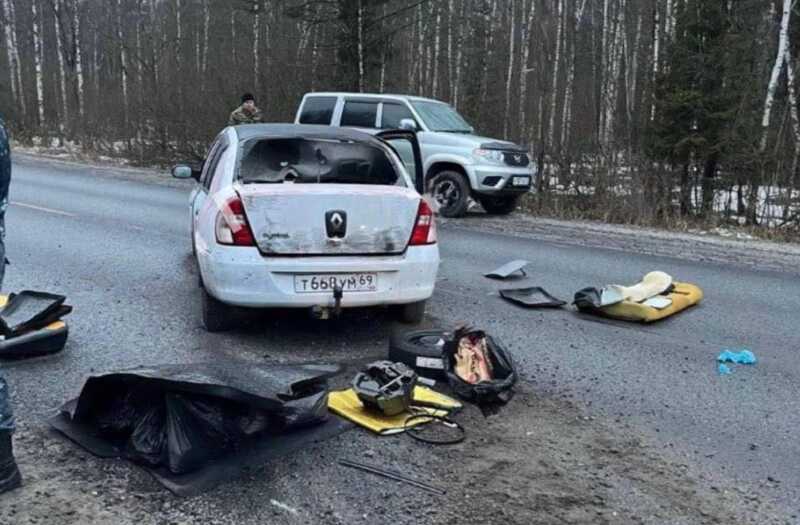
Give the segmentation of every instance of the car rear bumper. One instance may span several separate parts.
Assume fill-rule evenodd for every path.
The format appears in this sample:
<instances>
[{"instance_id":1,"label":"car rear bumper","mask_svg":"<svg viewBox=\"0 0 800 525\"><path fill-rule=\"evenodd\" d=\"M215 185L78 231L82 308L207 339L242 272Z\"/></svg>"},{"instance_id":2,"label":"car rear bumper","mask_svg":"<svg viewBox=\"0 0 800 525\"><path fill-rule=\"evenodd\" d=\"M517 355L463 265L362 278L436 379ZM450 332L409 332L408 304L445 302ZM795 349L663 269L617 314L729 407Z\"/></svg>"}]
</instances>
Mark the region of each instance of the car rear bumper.
<instances>
[{"instance_id":1,"label":"car rear bumper","mask_svg":"<svg viewBox=\"0 0 800 525\"><path fill-rule=\"evenodd\" d=\"M335 306L335 301L331 291L315 293L295 293L294 276L300 274L378 273L377 292L345 292L341 302L342 307L360 307L411 303L429 299L433 294L439 263L438 245L410 247L402 256L269 257L262 256L256 248L217 246L205 251L198 250L197 257L204 285L210 294L221 301L233 305L249 307L303 308L317 306Z\"/></svg>"}]
</instances>

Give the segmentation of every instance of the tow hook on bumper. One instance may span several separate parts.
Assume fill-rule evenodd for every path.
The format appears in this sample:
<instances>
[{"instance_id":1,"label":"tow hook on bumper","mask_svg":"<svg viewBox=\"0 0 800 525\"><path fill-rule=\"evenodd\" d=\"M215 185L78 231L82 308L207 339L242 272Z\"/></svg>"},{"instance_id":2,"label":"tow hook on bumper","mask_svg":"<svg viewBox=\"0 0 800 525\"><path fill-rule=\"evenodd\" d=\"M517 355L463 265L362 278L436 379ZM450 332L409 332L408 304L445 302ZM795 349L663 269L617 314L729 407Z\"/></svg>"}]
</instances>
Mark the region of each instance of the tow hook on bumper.
<instances>
[{"instance_id":1,"label":"tow hook on bumper","mask_svg":"<svg viewBox=\"0 0 800 525\"><path fill-rule=\"evenodd\" d=\"M313 306L311 310L311 314L314 319L323 320L327 320L331 318L331 313L338 318L341 314L342 309L341 305L341 301L343 297L343 290L341 286L336 286L334 289L333 296L335 303L333 308L324 306Z\"/></svg>"}]
</instances>

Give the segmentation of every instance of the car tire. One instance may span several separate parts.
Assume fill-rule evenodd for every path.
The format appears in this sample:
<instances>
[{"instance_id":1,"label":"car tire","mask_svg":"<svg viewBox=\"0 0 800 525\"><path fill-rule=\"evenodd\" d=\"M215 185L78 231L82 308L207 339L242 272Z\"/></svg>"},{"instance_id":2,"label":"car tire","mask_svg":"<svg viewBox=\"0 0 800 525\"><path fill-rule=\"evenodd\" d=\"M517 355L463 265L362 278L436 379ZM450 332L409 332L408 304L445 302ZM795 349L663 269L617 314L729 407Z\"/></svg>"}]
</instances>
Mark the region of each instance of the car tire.
<instances>
[{"instance_id":1,"label":"car tire","mask_svg":"<svg viewBox=\"0 0 800 525\"><path fill-rule=\"evenodd\" d=\"M433 178L432 185L432 193L440 207L438 212L443 216L449 218L455 218L464 216L468 209L470 193L470 189L466 179L462 174L455 171L442 171Z\"/></svg>"},{"instance_id":2,"label":"car tire","mask_svg":"<svg viewBox=\"0 0 800 525\"><path fill-rule=\"evenodd\" d=\"M389 343L389 361L400 362L412 368L420 375L433 379L441 379L445 377L442 358L443 346L437 343L442 340L447 340L450 335L442 330L418 330L414 331L393 334Z\"/></svg>"},{"instance_id":3,"label":"car tire","mask_svg":"<svg viewBox=\"0 0 800 525\"><path fill-rule=\"evenodd\" d=\"M209 332L220 332L229 330L234 327L238 318L238 313L237 308L226 304L220 301L209 294L207 290L203 287L201 291L202 297L202 319L205 329Z\"/></svg>"},{"instance_id":4,"label":"car tire","mask_svg":"<svg viewBox=\"0 0 800 525\"><path fill-rule=\"evenodd\" d=\"M398 317L401 322L405 324L420 324L424 318L427 301L420 301L418 302L402 305L398 307Z\"/></svg>"},{"instance_id":5,"label":"car tire","mask_svg":"<svg viewBox=\"0 0 800 525\"><path fill-rule=\"evenodd\" d=\"M518 196L510 197L499 197L481 196L479 200L486 213L492 215L507 215L513 212L516 208L518 204L519 198Z\"/></svg>"}]
</instances>

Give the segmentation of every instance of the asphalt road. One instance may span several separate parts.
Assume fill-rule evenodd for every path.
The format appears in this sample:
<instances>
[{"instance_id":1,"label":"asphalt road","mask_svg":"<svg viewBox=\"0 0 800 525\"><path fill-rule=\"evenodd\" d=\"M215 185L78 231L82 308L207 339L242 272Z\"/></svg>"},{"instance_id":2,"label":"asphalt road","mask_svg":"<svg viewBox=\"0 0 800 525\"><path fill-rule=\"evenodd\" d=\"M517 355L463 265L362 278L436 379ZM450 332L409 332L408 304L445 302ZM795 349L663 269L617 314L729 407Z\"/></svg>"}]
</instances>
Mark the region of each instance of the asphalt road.
<instances>
[{"instance_id":1,"label":"asphalt road","mask_svg":"<svg viewBox=\"0 0 800 525\"><path fill-rule=\"evenodd\" d=\"M573 245L570 237L553 242L475 231L473 219L450 221L439 229L443 261L436 293L429 309L432 323L471 322L504 339L517 358L525 381L542 394L571 398L589 414L598 414L631 425L676 457L682 458L721 482L763 489L789 515L800 511L800 441L800 404L798 400L800 335L800 281L797 273L764 271L749 266L725 265L637 253ZM268 322L266 328L208 335L200 326L197 280L189 254L187 184L95 174L91 169L23 158L15 163L7 224L7 252L12 264L7 271L4 291L32 288L65 293L76 310L70 318L72 334L67 350L57 358L1 364L14 390L14 402L22 427L43 427L42 419L78 391L88 373L138 365L225 359L301 361L310 355L338 360L381 355L389 323L353 316L336 328L320 325L318 334L308 334L304 322L292 315ZM656 268L703 287L706 297L701 307L651 327L592 321L569 310L527 311L506 303L495 293L503 284L483 278L482 273L514 258L530 260L528 284L544 286L550 293L565 299L584 286L631 282ZM714 358L724 348L750 348L760 360L755 367L735 366L732 376L719 376Z\"/></svg>"}]
</instances>

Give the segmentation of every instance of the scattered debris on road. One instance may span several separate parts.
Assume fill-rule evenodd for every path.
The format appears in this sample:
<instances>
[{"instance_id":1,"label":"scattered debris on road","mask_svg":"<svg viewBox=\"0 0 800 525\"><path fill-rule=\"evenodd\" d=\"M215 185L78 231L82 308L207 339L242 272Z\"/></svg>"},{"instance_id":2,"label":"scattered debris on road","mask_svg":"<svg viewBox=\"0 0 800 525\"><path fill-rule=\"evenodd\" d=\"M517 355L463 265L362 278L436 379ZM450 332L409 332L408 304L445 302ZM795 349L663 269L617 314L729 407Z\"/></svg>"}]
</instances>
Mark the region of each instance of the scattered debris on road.
<instances>
[{"instance_id":1,"label":"scattered debris on road","mask_svg":"<svg viewBox=\"0 0 800 525\"><path fill-rule=\"evenodd\" d=\"M488 273L484 274L485 277L496 279L506 279L519 271L524 276L528 276L524 270L524 269L529 263L529 261L523 260L514 260Z\"/></svg>"},{"instance_id":2,"label":"scattered debris on road","mask_svg":"<svg viewBox=\"0 0 800 525\"><path fill-rule=\"evenodd\" d=\"M352 386L362 404L369 410L380 412L387 416L394 416L409 410L413 399L413 391L417 382L417 375L409 368L401 363L393 363L389 361L378 361L367 365L364 370L356 375L352 382Z\"/></svg>"},{"instance_id":3,"label":"scattered debris on road","mask_svg":"<svg viewBox=\"0 0 800 525\"><path fill-rule=\"evenodd\" d=\"M402 363L412 368L419 376L437 380L445 379L442 351L447 340L453 336L444 330L416 330L411 332L395 333L390 339L388 356L390 361Z\"/></svg>"},{"instance_id":4,"label":"scattered debris on road","mask_svg":"<svg viewBox=\"0 0 800 525\"><path fill-rule=\"evenodd\" d=\"M424 413L418 413L408 417L404 423L407 429L406 435L407 435L418 441L434 445L450 445L461 443L466 438L466 430L460 423L446 416L441 416Z\"/></svg>"},{"instance_id":5,"label":"scattered debris on road","mask_svg":"<svg viewBox=\"0 0 800 525\"><path fill-rule=\"evenodd\" d=\"M406 424L408 417L417 413L443 417L462 408L461 403L445 395L424 386L416 385L413 392L413 401L408 410L392 416L388 416L378 410L366 408L353 389L331 392L328 399L328 407L330 411L349 421L380 435L389 435L404 432L410 427L427 423L421 420Z\"/></svg>"},{"instance_id":6,"label":"scattered debris on road","mask_svg":"<svg viewBox=\"0 0 800 525\"><path fill-rule=\"evenodd\" d=\"M229 363L205 363L192 365L172 365L135 369L89 377L78 398L65 404L59 415L50 420L51 425L90 452L101 457L123 457L141 465L169 489L180 494L196 493L214 485L256 461L272 458L341 432L345 428L327 415L327 379L339 371L339 367L322 365L261 365Z\"/></svg>"},{"instance_id":7,"label":"scattered debris on road","mask_svg":"<svg viewBox=\"0 0 800 525\"><path fill-rule=\"evenodd\" d=\"M2 376L0 376L0 494L11 490L21 486L21 476L13 454L12 435L15 429L15 423L11 407L10 398L7 384Z\"/></svg>"},{"instance_id":8,"label":"scattered debris on road","mask_svg":"<svg viewBox=\"0 0 800 525\"><path fill-rule=\"evenodd\" d=\"M727 362L739 364L755 364L757 360L753 352L746 349L738 350L740 351L725 349L719 355L717 359L720 363L725 363Z\"/></svg>"},{"instance_id":9,"label":"scattered debris on road","mask_svg":"<svg viewBox=\"0 0 800 525\"><path fill-rule=\"evenodd\" d=\"M541 287L524 287L526 288L504 289L499 291L501 297L513 303L530 308L559 308L567 304L566 302L554 297Z\"/></svg>"},{"instance_id":10,"label":"scattered debris on road","mask_svg":"<svg viewBox=\"0 0 800 525\"><path fill-rule=\"evenodd\" d=\"M68 325L61 319L72 311L72 307L65 304L66 296L26 290L18 294L0 295L0 359L21 359L41 356L60 352L65 346L69 334Z\"/></svg>"},{"instance_id":11,"label":"scattered debris on road","mask_svg":"<svg viewBox=\"0 0 800 525\"><path fill-rule=\"evenodd\" d=\"M512 358L501 343L482 331L469 328L461 328L455 332L454 337L445 344L443 354L448 382L453 391L461 398L480 405L506 403L513 395L513 387L517 380L517 374Z\"/></svg>"},{"instance_id":12,"label":"scattered debris on road","mask_svg":"<svg viewBox=\"0 0 800 525\"><path fill-rule=\"evenodd\" d=\"M338 460L341 465L378 475L393 480L399 481L437 495L446 495L445 491L434 486L414 479L401 473L380 467L357 462L346 459Z\"/></svg>"},{"instance_id":13,"label":"scattered debris on road","mask_svg":"<svg viewBox=\"0 0 800 525\"><path fill-rule=\"evenodd\" d=\"M620 320L649 323L671 316L699 303L703 298L703 291L694 284L673 281L670 276L662 272L650 272L638 283L632 286L609 285L600 289L590 287L582 289L575 293L573 304L582 312Z\"/></svg>"}]
</instances>

